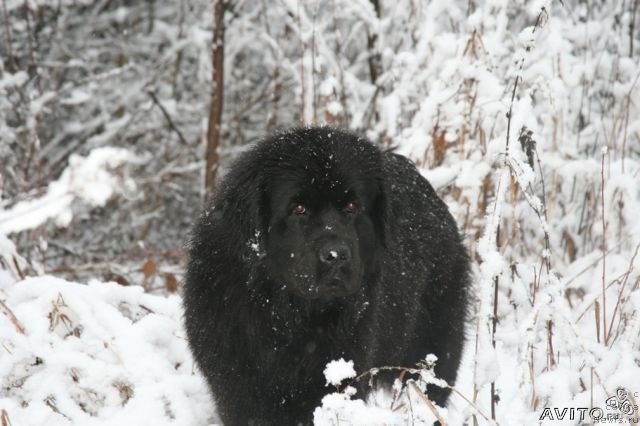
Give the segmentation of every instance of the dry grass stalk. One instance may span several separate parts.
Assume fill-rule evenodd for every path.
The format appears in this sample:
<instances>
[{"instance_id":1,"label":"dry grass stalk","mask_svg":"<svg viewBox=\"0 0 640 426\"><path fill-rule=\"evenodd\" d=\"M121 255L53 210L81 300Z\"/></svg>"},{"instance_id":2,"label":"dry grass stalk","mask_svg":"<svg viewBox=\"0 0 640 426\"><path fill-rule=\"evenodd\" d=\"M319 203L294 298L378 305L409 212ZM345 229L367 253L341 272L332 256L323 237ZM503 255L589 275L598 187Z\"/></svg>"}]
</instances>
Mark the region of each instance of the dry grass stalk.
<instances>
[{"instance_id":1,"label":"dry grass stalk","mask_svg":"<svg viewBox=\"0 0 640 426\"><path fill-rule=\"evenodd\" d=\"M0 411L0 425L3 426L11 426L12 424L9 418L8 412L4 409L3 409L1 410Z\"/></svg>"},{"instance_id":2,"label":"dry grass stalk","mask_svg":"<svg viewBox=\"0 0 640 426\"><path fill-rule=\"evenodd\" d=\"M595 301L595 312L596 332L597 342L600 343L600 328L601 330L600 323L601 318L600 315L600 303L597 301Z\"/></svg>"},{"instance_id":3,"label":"dry grass stalk","mask_svg":"<svg viewBox=\"0 0 640 426\"><path fill-rule=\"evenodd\" d=\"M547 321L548 355L548 368L550 369L556 367L556 360L554 355L553 340L552 341L553 335L553 323L552 319Z\"/></svg>"},{"instance_id":4,"label":"dry grass stalk","mask_svg":"<svg viewBox=\"0 0 640 426\"><path fill-rule=\"evenodd\" d=\"M24 334L25 334L25 329L24 327L17 318L11 310L4 302L5 301L0 300L0 309L5 314L3 315L7 316L10 321L19 333Z\"/></svg>"},{"instance_id":5,"label":"dry grass stalk","mask_svg":"<svg viewBox=\"0 0 640 426\"><path fill-rule=\"evenodd\" d=\"M623 280L619 291L618 296L611 319L610 325L607 333L607 337L610 338L613 331L613 326L615 321L615 317L618 311L621 310L622 305L624 305L623 298L624 291L628 282L629 277L633 269L634 263L640 249L640 242L636 247L633 255L629 263L629 267L623 276ZM622 312L620 312L620 317L618 323L619 325L622 320Z\"/></svg>"},{"instance_id":6,"label":"dry grass stalk","mask_svg":"<svg viewBox=\"0 0 640 426\"><path fill-rule=\"evenodd\" d=\"M415 392L423 403L427 406L437 419L442 426L446 426L447 424L443 417L440 414L433 403L420 389L413 381L409 381L409 385Z\"/></svg>"},{"instance_id":7,"label":"dry grass stalk","mask_svg":"<svg viewBox=\"0 0 640 426\"><path fill-rule=\"evenodd\" d=\"M603 150L601 158L601 213L602 225L602 238L601 247L603 255L602 260L602 313L603 337L604 345L607 346L608 341L606 315L606 286L605 282L606 276L606 232L605 199L605 187L604 164L606 153L606 146Z\"/></svg>"},{"instance_id":8,"label":"dry grass stalk","mask_svg":"<svg viewBox=\"0 0 640 426\"><path fill-rule=\"evenodd\" d=\"M462 393L456 388L453 386L449 386L449 389L459 396L471 406L475 411L478 414L482 417L487 421L489 421L490 420L488 416L478 407L479 406L469 399ZM475 414L474 417L475 419Z\"/></svg>"}]
</instances>

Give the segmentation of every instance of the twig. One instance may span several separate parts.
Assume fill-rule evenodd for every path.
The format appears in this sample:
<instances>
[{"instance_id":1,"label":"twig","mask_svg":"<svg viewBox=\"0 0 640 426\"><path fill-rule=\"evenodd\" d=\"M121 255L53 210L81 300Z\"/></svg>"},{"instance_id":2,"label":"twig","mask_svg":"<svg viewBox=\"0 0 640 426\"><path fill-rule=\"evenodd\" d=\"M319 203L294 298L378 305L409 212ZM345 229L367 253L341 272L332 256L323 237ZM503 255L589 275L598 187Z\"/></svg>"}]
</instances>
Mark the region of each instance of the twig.
<instances>
[{"instance_id":1,"label":"twig","mask_svg":"<svg viewBox=\"0 0 640 426\"><path fill-rule=\"evenodd\" d=\"M364 119L363 120L364 125L362 126L361 131L363 131L369 128L372 119L376 113L375 108L376 110L376 101L381 89L379 83L376 87L374 92L365 109L365 113L363 115Z\"/></svg>"},{"instance_id":2,"label":"twig","mask_svg":"<svg viewBox=\"0 0 640 426\"><path fill-rule=\"evenodd\" d=\"M311 52L311 78L312 100L313 100L312 107L313 113L312 124L315 125L317 124L317 106L318 100L316 82L316 63L315 59L316 55L316 19L320 2L316 2L316 8L313 13L312 20Z\"/></svg>"},{"instance_id":3,"label":"twig","mask_svg":"<svg viewBox=\"0 0 640 426\"><path fill-rule=\"evenodd\" d=\"M304 122L305 118L305 100L306 96L305 91L305 83L304 64L305 44L302 37L301 8L300 2L298 3L297 18L299 40L300 42L300 75L301 93L300 91L301 99L301 122Z\"/></svg>"},{"instance_id":4,"label":"twig","mask_svg":"<svg viewBox=\"0 0 640 426\"><path fill-rule=\"evenodd\" d=\"M554 356L553 339L553 320L547 320L547 334L548 356L548 363L549 369L556 366L556 361Z\"/></svg>"},{"instance_id":5,"label":"twig","mask_svg":"<svg viewBox=\"0 0 640 426\"><path fill-rule=\"evenodd\" d=\"M11 23L9 17L6 5L6 0L2 1L5 31L5 35L7 46L9 62L8 67L10 72L14 72L18 69L15 61L12 46Z\"/></svg>"},{"instance_id":6,"label":"twig","mask_svg":"<svg viewBox=\"0 0 640 426\"><path fill-rule=\"evenodd\" d=\"M42 93L41 80L39 76L34 45L34 36L32 28L31 20L31 16L32 12L28 4L28 0L24 0L24 4L23 6L24 10L28 36L27 35L28 45L28 49L31 63L30 67L32 72L36 75L37 79L37 84L39 92Z\"/></svg>"},{"instance_id":7,"label":"twig","mask_svg":"<svg viewBox=\"0 0 640 426\"><path fill-rule=\"evenodd\" d=\"M495 335L497 330L497 326L499 286L499 275L494 276L494 303L493 307L492 330L491 336L493 349L496 350L496 342ZM491 396L491 416L492 420L496 420L496 403L497 399L496 396L495 381L492 381L490 386ZM496 248L498 245L498 241L500 233L500 226L498 225L496 236Z\"/></svg>"},{"instance_id":8,"label":"twig","mask_svg":"<svg viewBox=\"0 0 640 426\"><path fill-rule=\"evenodd\" d=\"M17 318L11 310L4 302L5 301L0 300L0 309L9 319L19 333L24 334L25 334L25 329L24 327Z\"/></svg>"},{"instance_id":9,"label":"twig","mask_svg":"<svg viewBox=\"0 0 640 426\"><path fill-rule=\"evenodd\" d=\"M613 325L615 321L615 317L620 306L625 288L629 277L633 269L634 262L637 256L640 249L640 242L636 247L633 255L630 261L629 267L625 273L623 281L621 286L618 297L612 316L609 328L607 335L607 338L610 338L613 330Z\"/></svg>"},{"instance_id":10,"label":"twig","mask_svg":"<svg viewBox=\"0 0 640 426\"><path fill-rule=\"evenodd\" d=\"M357 382L368 376L375 376L380 371L396 371L401 373L401 378L408 374L419 374L420 368L413 368L398 366L384 366L382 367L372 368L362 373L353 379L353 382ZM480 409L476 403L472 401L456 388L450 385L445 386L459 396L465 401L483 418L488 421L491 419ZM415 382L412 381L408 382L415 386ZM439 419L443 425L446 423ZM423 393L418 389L419 393Z\"/></svg>"},{"instance_id":11,"label":"twig","mask_svg":"<svg viewBox=\"0 0 640 426\"><path fill-rule=\"evenodd\" d=\"M476 413L483 417L484 419L488 421L490 420L487 415L483 413L481 409L475 403L470 400L456 388L453 386L449 386L449 389L455 393L463 399L472 407L475 409Z\"/></svg>"},{"instance_id":12,"label":"twig","mask_svg":"<svg viewBox=\"0 0 640 426\"><path fill-rule=\"evenodd\" d=\"M12 423L11 422L9 418L8 413L5 409L1 409L3 410L0 410L0 425L3 426L11 426Z\"/></svg>"},{"instance_id":13,"label":"twig","mask_svg":"<svg viewBox=\"0 0 640 426\"><path fill-rule=\"evenodd\" d=\"M597 342L599 345L601 341L600 336L601 325L600 324L601 319L600 312L600 304L597 299L594 303L595 303L595 308L594 312L595 316L596 334Z\"/></svg>"},{"instance_id":14,"label":"twig","mask_svg":"<svg viewBox=\"0 0 640 426\"><path fill-rule=\"evenodd\" d=\"M475 356L474 369L473 373L475 378L477 373L478 367L479 352L480 338L480 325L481 319L480 315L476 316L475 341ZM474 380L473 387L473 399L472 404L475 406L479 392L478 384L476 380ZM473 418L473 422L474 426L478 426L477 417L474 414ZM483 302L479 301L478 303L480 304ZM478 307L478 311L480 311L480 307Z\"/></svg>"},{"instance_id":15,"label":"twig","mask_svg":"<svg viewBox=\"0 0 640 426\"><path fill-rule=\"evenodd\" d=\"M589 310L595 303L599 303L598 300L599 295L598 295L593 298L590 303L585 306L583 311L577 316L575 321L576 323L580 321ZM608 289L621 279L623 279L626 274L626 271L610 281L607 285L607 289Z\"/></svg>"},{"instance_id":16,"label":"twig","mask_svg":"<svg viewBox=\"0 0 640 426\"><path fill-rule=\"evenodd\" d=\"M544 176L541 163L540 157L537 150L534 145L534 151L536 158L538 166L541 181L542 189L542 207L543 211L542 214L546 225L548 219L547 215L546 196L546 190ZM545 247L547 251L545 258L545 262L547 273L550 273L551 269L551 250L549 234L547 225L543 227L544 235Z\"/></svg>"},{"instance_id":17,"label":"twig","mask_svg":"<svg viewBox=\"0 0 640 426\"><path fill-rule=\"evenodd\" d=\"M184 145L189 145L182 133L176 126L168 112L160 102L153 91L147 91L148 94L156 105L158 106L166 119L171 129L176 132L179 138L180 142Z\"/></svg>"},{"instance_id":18,"label":"twig","mask_svg":"<svg viewBox=\"0 0 640 426\"><path fill-rule=\"evenodd\" d=\"M367 28L367 51L370 80L373 85L376 85L378 77L381 72L381 56L379 52L375 52L377 47L378 35L377 33L371 33L369 28ZM376 14L376 18L379 22L381 18L381 9L379 0L370 0L370 2L373 7Z\"/></svg>"},{"instance_id":19,"label":"twig","mask_svg":"<svg viewBox=\"0 0 640 426\"><path fill-rule=\"evenodd\" d=\"M437 410L432 402L420 389L415 383L414 381L410 381L409 384L416 393L423 403L427 406L437 419L441 426L446 426L447 423Z\"/></svg>"},{"instance_id":20,"label":"twig","mask_svg":"<svg viewBox=\"0 0 640 426\"><path fill-rule=\"evenodd\" d=\"M505 152L505 156L508 157L509 151L510 128L511 126L512 110L516 91L520 77L519 73L516 77L512 93L509 110L507 114L508 121L507 122L507 130L506 139ZM523 59L519 68L522 69L522 65L524 61Z\"/></svg>"},{"instance_id":21,"label":"twig","mask_svg":"<svg viewBox=\"0 0 640 426\"><path fill-rule=\"evenodd\" d=\"M633 9L631 15L631 20L629 24L629 57L633 57L633 49L634 51L633 44L634 38L635 24L636 16L638 8L639 0L635 0L634 2Z\"/></svg>"},{"instance_id":22,"label":"twig","mask_svg":"<svg viewBox=\"0 0 640 426\"><path fill-rule=\"evenodd\" d=\"M18 276L20 280L24 280L25 278L25 276L20 267L17 258L16 260L16 256L12 256L12 259L13 265Z\"/></svg>"},{"instance_id":23,"label":"twig","mask_svg":"<svg viewBox=\"0 0 640 426\"><path fill-rule=\"evenodd\" d=\"M271 84L275 78L275 74L272 74L267 82L263 86L261 90L257 93L255 97L246 102L239 110L235 111L230 121L234 122L241 121L243 115L250 111L251 109L256 107L260 101L264 100L269 95L269 91Z\"/></svg>"},{"instance_id":24,"label":"twig","mask_svg":"<svg viewBox=\"0 0 640 426\"><path fill-rule=\"evenodd\" d=\"M383 366L381 367L375 367L365 371L353 379L353 382L357 382L368 376L375 376L380 371L395 371L404 373L415 374L419 373L419 369L400 366Z\"/></svg>"},{"instance_id":25,"label":"twig","mask_svg":"<svg viewBox=\"0 0 640 426\"><path fill-rule=\"evenodd\" d=\"M563 284L567 287L583 274L588 271L600 262L600 261L604 255L604 253L600 256L574 275ZM630 238L630 236L626 236L619 242L615 246L610 248L606 253L610 253L621 246Z\"/></svg>"},{"instance_id":26,"label":"twig","mask_svg":"<svg viewBox=\"0 0 640 426\"><path fill-rule=\"evenodd\" d=\"M602 227L602 251L603 255L602 262L602 311L603 337L604 345L607 346L608 341L606 315L606 286L605 282L606 276L606 228L605 205L605 188L604 165L604 161L607 151L605 146L602 151L601 162L601 205Z\"/></svg>"}]
</instances>

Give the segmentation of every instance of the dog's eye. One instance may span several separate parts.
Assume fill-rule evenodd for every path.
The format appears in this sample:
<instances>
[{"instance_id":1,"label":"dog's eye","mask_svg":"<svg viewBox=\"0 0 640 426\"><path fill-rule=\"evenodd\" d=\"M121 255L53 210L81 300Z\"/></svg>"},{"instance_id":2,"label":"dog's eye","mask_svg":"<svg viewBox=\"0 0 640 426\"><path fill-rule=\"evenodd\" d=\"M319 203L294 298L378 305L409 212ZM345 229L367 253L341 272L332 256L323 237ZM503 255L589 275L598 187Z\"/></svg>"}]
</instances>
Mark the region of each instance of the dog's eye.
<instances>
[{"instance_id":1,"label":"dog's eye","mask_svg":"<svg viewBox=\"0 0 640 426\"><path fill-rule=\"evenodd\" d=\"M296 204L292 210L292 213L298 215L303 215L307 213L306 207L302 204Z\"/></svg>"},{"instance_id":2,"label":"dog's eye","mask_svg":"<svg viewBox=\"0 0 640 426\"><path fill-rule=\"evenodd\" d=\"M345 212L350 214L354 214L358 212L358 206L353 202L349 202L345 205L344 210Z\"/></svg>"}]
</instances>

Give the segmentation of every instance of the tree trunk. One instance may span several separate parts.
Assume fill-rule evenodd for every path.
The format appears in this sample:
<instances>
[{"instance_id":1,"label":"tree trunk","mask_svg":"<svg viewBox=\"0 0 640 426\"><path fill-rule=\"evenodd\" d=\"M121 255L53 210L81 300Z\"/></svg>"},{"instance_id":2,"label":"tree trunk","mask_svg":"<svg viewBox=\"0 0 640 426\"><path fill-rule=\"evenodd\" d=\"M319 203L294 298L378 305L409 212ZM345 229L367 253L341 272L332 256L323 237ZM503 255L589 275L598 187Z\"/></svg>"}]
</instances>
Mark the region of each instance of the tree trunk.
<instances>
[{"instance_id":1,"label":"tree trunk","mask_svg":"<svg viewBox=\"0 0 640 426\"><path fill-rule=\"evenodd\" d=\"M216 185L216 176L219 165L219 158L218 149L220 145L221 129L221 123L223 104L223 86L224 64L224 0L214 0L214 21L213 36L212 69L212 94L208 127L207 136L205 179L205 192L208 199L214 192Z\"/></svg>"}]
</instances>

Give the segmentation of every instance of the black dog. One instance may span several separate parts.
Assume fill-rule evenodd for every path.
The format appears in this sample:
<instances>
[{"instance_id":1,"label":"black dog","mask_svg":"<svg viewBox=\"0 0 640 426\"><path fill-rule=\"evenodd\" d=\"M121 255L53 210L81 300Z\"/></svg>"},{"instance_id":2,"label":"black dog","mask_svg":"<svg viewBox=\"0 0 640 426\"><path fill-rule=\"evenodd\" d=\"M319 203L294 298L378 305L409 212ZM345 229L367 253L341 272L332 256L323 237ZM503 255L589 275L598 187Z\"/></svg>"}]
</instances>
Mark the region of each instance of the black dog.
<instances>
[{"instance_id":1,"label":"black dog","mask_svg":"<svg viewBox=\"0 0 640 426\"><path fill-rule=\"evenodd\" d=\"M328 392L322 372L328 362L342 357L354 361L358 371L386 365L413 366L431 352L439 358L434 372L453 385L462 351L469 282L469 262L454 220L429 183L417 171L414 165L401 156L381 151L367 141L345 131L325 127L296 129L267 138L238 159L225 179L213 203L202 215L193 231L184 295L186 326L191 349L212 390L224 425L292 425L311 422L313 410ZM449 391L430 387L429 397L442 406L446 402Z\"/></svg>"}]
</instances>

